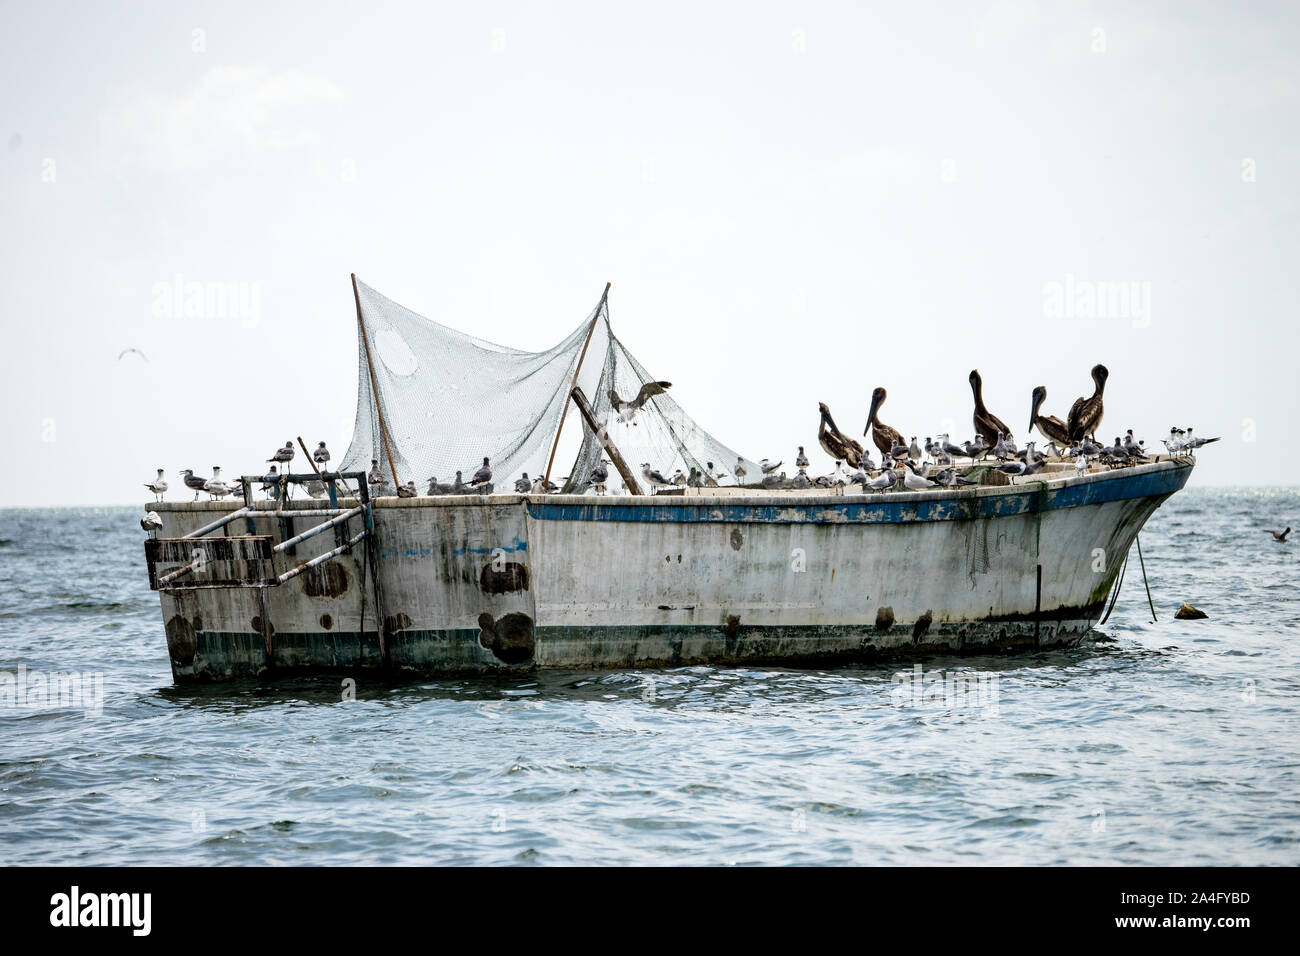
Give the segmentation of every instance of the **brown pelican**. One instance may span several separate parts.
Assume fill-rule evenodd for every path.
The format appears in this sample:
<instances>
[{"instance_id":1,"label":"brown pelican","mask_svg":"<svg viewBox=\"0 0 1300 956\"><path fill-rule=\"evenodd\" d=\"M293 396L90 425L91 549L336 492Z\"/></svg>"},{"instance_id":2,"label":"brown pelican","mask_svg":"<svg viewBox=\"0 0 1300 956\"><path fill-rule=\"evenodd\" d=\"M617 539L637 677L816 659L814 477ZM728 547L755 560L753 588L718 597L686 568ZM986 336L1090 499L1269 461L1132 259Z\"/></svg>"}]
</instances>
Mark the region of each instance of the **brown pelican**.
<instances>
[{"instance_id":1,"label":"brown pelican","mask_svg":"<svg viewBox=\"0 0 1300 956\"><path fill-rule=\"evenodd\" d=\"M1267 531L1265 532L1271 534L1276 542L1285 543L1287 536L1291 530L1290 525L1282 532L1278 532L1274 530L1263 529Z\"/></svg>"},{"instance_id":2,"label":"brown pelican","mask_svg":"<svg viewBox=\"0 0 1300 956\"><path fill-rule=\"evenodd\" d=\"M1093 395L1087 398L1081 397L1074 403L1067 418L1068 439L1072 442L1081 440L1087 436L1094 436L1103 416L1103 394L1109 370L1103 365L1099 364L1092 367L1091 374L1095 387Z\"/></svg>"},{"instance_id":3,"label":"brown pelican","mask_svg":"<svg viewBox=\"0 0 1300 956\"><path fill-rule=\"evenodd\" d=\"M974 395L974 405L973 422L976 433L983 438L986 446L991 447L998 442L1002 433L1011 434L1010 429L998 418L986 409L982 396L982 380L978 370L971 370L969 380Z\"/></svg>"},{"instance_id":4,"label":"brown pelican","mask_svg":"<svg viewBox=\"0 0 1300 956\"><path fill-rule=\"evenodd\" d=\"M856 468L860 463L863 452L862 445L844 434L837 428L825 403L818 403L821 419L818 432L818 441L831 458L844 460Z\"/></svg>"},{"instance_id":5,"label":"brown pelican","mask_svg":"<svg viewBox=\"0 0 1300 956\"><path fill-rule=\"evenodd\" d=\"M1045 386L1040 386L1033 388L1032 397L1031 417L1029 425L1030 433L1036 426L1042 435L1051 441L1066 445L1071 444L1066 424L1054 416L1044 415L1039 415L1039 410L1048 395Z\"/></svg>"},{"instance_id":6,"label":"brown pelican","mask_svg":"<svg viewBox=\"0 0 1300 956\"><path fill-rule=\"evenodd\" d=\"M671 383L664 381L647 382L642 386L635 399L628 401L623 401L612 387L608 392L614 409L618 414L621 421L626 424L635 424L634 420L637 412L649 399L655 395L661 394L671 387Z\"/></svg>"},{"instance_id":7,"label":"brown pelican","mask_svg":"<svg viewBox=\"0 0 1300 956\"><path fill-rule=\"evenodd\" d=\"M887 398L887 391L882 387L876 387L873 392L867 425L864 429L864 438L870 429L872 440L885 459L890 458L893 448L897 445L904 444L902 435L895 429L879 421L877 416L879 409Z\"/></svg>"}]
</instances>

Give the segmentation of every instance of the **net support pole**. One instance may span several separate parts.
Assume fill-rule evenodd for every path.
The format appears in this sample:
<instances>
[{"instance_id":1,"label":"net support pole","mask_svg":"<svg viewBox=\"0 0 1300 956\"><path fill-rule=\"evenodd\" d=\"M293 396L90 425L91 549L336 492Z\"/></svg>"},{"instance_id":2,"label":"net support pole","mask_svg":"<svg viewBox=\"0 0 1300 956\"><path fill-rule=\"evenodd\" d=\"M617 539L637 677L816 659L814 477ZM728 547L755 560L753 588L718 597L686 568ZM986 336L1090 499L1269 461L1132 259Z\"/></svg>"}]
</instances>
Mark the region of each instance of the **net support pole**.
<instances>
[{"instance_id":1,"label":"net support pole","mask_svg":"<svg viewBox=\"0 0 1300 956\"><path fill-rule=\"evenodd\" d=\"M607 282L586 337L573 377L569 390L570 396L577 385L578 376L595 328L606 305L607 298L611 283ZM563 404L561 417L549 459L544 478L544 485L549 485L551 471L569 405L568 399Z\"/></svg>"},{"instance_id":2,"label":"net support pole","mask_svg":"<svg viewBox=\"0 0 1300 956\"><path fill-rule=\"evenodd\" d=\"M584 392L576 386L572 389L571 397L585 421L595 434L626 484L628 491L635 495L643 494L632 470L604 429L596 421L594 412Z\"/></svg>"},{"instance_id":3,"label":"net support pole","mask_svg":"<svg viewBox=\"0 0 1300 956\"><path fill-rule=\"evenodd\" d=\"M390 446L387 429L380 400L367 331L364 322L356 277L353 272L351 279L356 307L356 312L367 362L368 370L380 428L381 438L393 478L394 488L400 487Z\"/></svg>"}]
</instances>

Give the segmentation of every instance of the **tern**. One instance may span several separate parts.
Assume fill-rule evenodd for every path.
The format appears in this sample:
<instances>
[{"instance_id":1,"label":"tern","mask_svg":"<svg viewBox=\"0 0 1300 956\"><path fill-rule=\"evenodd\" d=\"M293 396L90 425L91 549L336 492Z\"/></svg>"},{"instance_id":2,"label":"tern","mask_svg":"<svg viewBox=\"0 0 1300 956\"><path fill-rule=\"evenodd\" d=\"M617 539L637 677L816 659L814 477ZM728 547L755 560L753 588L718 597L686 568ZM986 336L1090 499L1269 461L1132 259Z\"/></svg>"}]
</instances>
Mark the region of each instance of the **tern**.
<instances>
[{"instance_id":1,"label":"tern","mask_svg":"<svg viewBox=\"0 0 1300 956\"><path fill-rule=\"evenodd\" d=\"M144 483L144 487L153 492L156 496L156 500L161 501L165 492L168 490L168 484L163 477L164 473L164 469L158 467L156 478L152 481Z\"/></svg>"},{"instance_id":2,"label":"tern","mask_svg":"<svg viewBox=\"0 0 1300 956\"><path fill-rule=\"evenodd\" d=\"M220 468L217 466L213 466L213 477L205 482L203 486L203 490L210 494L215 500L231 494L232 489L220 477Z\"/></svg>"}]
</instances>

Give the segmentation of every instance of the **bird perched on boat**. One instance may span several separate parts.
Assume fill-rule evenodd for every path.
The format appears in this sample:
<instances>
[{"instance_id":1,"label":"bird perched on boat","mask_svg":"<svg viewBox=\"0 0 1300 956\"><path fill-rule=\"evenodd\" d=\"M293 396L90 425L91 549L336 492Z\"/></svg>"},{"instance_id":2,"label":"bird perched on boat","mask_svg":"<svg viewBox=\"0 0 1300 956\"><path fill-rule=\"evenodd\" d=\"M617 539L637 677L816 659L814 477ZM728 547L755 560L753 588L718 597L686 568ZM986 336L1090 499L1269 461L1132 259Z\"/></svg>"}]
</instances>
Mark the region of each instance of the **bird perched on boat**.
<instances>
[{"instance_id":1,"label":"bird perched on boat","mask_svg":"<svg viewBox=\"0 0 1300 956\"><path fill-rule=\"evenodd\" d=\"M743 464L743 459L738 457L737 462L733 471L738 486L744 484L744 479L748 473Z\"/></svg>"},{"instance_id":2,"label":"bird perched on boat","mask_svg":"<svg viewBox=\"0 0 1300 956\"><path fill-rule=\"evenodd\" d=\"M268 462L284 463L286 464L292 461L295 456L295 451L292 441L287 441L284 447L277 449L271 458L267 459Z\"/></svg>"},{"instance_id":3,"label":"bird perched on boat","mask_svg":"<svg viewBox=\"0 0 1300 956\"><path fill-rule=\"evenodd\" d=\"M608 477L608 467L610 463L608 459L600 459L592 470L589 476L588 480L594 487L595 492L600 495L605 494Z\"/></svg>"},{"instance_id":4,"label":"bird perched on boat","mask_svg":"<svg viewBox=\"0 0 1300 956\"><path fill-rule=\"evenodd\" d=\"M1052 441L1067 445L1071 444L1068 429L1065 422L1053 416L1039 414L1039 410L1046 399L1047 393L1045 386L1040 385L1033 389L1031 401L1031 416L1028 429L1031 434L1036 426L1042 435Z\"/></svg>"},{"instance_id":5,"label":"bird perched on boat","mask_svg":"<svg viewBox=\"0 0 1300 956\"><path fill-rule=\"evenodd\" d=\"M425 494L428 496L435 496L450 493L450 486L444 485L440 485L437 481L436 476L430 476Z\"/></svg>"},{"instance_id":6,"label":"bird perched on boat","mask_svg":"<svg viewBox=\"0 0 1300 956\"><path fill-rule=\"evenodd\" d=\"M861 485L866 486L869 480L866 468L860 463L858 467L848 478L849 485Z\"/></svg>"},{"instance_id":7,"label":"bird perched on boat","mask_svg":"<svg viewBox=\"0 0 1300 956\"><path fill-rule=\"evenodd\" d=\"M835 467L831 477L832 484L839 486L848 484L850 475L843 461L837 460L835 463Z\"/></svg>"},{"instance_id":8,"label":"bird perched on boat","mask_svg":"<svg viewBox=\"0 0 1300 956\"><path fill-rule=\"evenodd\" d=\"M762 487L766 489L774 489L786 487L789 482L784 471L777 474L765 474L761 482Z\"/></svg>"},{"instance_id":9,"label":"bird perched on boat","mask_svg":"<svg viewBox=\"0 0 1300 956\"><path fill-rule=\"evenodd\" d=\"M659 471L652 468L648 462L643 462L641 468L642 475L650 486L655 487L667 487L670 483Z\"/></svg>"},{"instance_id":10,"label":"bird perched on boat","mask_svg":"<svg viewBox=\"0 0 1300 956\"><path fill-rule=\"evenodd\" d=\"M489 458L485 456L481 467L474 474L469 483L471 487L477 489L491 482L493 473L489 463Z\"/></svg>"},{"instance_id":11,"label":"bird perched on boat","mask_svg":"<svg viewBox=\"0 0 1300 956\"><path fill-rule=\"evenodd\" d=\"M965 443L963 450L963 455L973 460L983 457L986 450L982 435L977 434L972 442Z\"/></svg>"},{"instance_id":12,"label":"bird perched on boat","mask_svg":"<svg viewBox=\"0 0 1300 956\"><path fill-rule=\"evenodd\" d=\"M769 459L765 458L759 461L761 472L765 475L769 475L782 465L783 461L779 461L772 463Z\"/></svg>"},{"instance_id":13,"label":"bird perched on boat","mask_svg":"<svg viewBox=\"0 0 1300 956\"><path fill-rule=\"evenodd\" d=\"M323 497L328 491L327 485L323 481L316 479L310 479L305 484L306 490L311 497L318 499ZM412 488L415 483L411 482Z\"/></svg>"},{"instance_id":14,"label":"bird perched on boat","mask_svg":"<svg viewBox=\"0 0 1300 956\"><path fill-rule=\"evenodd\" d=\"M692 466L689 474L686 480L687 487L700 488L705 486L705 477L703 473L699 471L696 467Z\"/></svg>"},{"instance_id":15,"label":"bird perched on boat","mask_svg":"<svg viewBox=\"0 0 1300 956\"><path fill-rule=\"evenodd\" d=\"M818 433L819 443L829 456L847 461L851 466L857 466L863 453L863 446L855 440L841 432L836 425L825 403L819 403L820 422Z\"/></svg>"},{"instance_id":16,"label":"bird perched on boat","mask_svg":"<svg viewBox=\"0 0 1300 956\"><path fill-rule=\"evenodd\" d=\"M864 429L864 438L870 430L872 440L881 453L884 459L890 458L893 447L902 443L902 435L895 429L879 421L878 414L880 408L887 398L887 391L882 387L876 387L873 392L867 425Z\"/></svg>"},{"instance_id":17,"label":"bird perched on boat","mask_svg":"<svg viewBox=\"0 0 1300 956\"><path fill-rule=\"evenodd\" d=\"M514 484L515 492L525 494L529 492L533 484L528 477L527 472L522 472L522 477L516 480Z\"/></svg>"},{"instance_id":18,"label":"bird perched on boat","mask_svg":"<svg viewBox=\"0 0 1300 956\"><path fill-rule=\"evenodd\" d=\"M185 469L179 473L183 478L187 488L195 491L195 501L199 500L199 495L204 489L207 479L200 477L194 475L192 469Z\"/></svg>"},{"instance_id":19,"label":"bird perched on boat","mask_svg":"<svg viewBox=\"0 0 1300 956\"><path fill-rule=\"evenodd\" d=\"M220 468L217 466L213 466L213 477L205 482L203 486L203 490L210 494L215 500L231 494L231 488L220 477Z\"/></svg>"},{"instance_id":20,"label":"bird perched on boat","mask_svg":"<svg viewBox=\"0 0 1300 956\"><path fill-rule=\"evenodd\" d=\"M1027 476L1037 471L1043 464L1043 459L1033 458L1026 461L1022 461L1018 459L999 465L998 470L1013 477L1020 476Z\"/></svg>"},{"instance_id":21,"label":"bird perched on boat","mask_svg":"<svg viewBox=\"0 0 1300 956\"><path fill-rule=\"evenodd\" d=\"M1104 411L1103 396L1109 370L1103 365L1099 364L1092 367L1091 374L1094 384L1094 394L1090 397L1081 397L1073 404L1067 417L1067 436L1070 441L1077 441L1089 436L1095 438L1096 431L1102 420Z\"/></svg>"},{"instance_id":22,"label":"bird perched on boat","mask_svg":"<svg viewBox=\"0 0 1300 956\"><path fill-rule=\"evenodd\" d=\"M457 469L450 493L454 495L460 495L469 493L468 486L464 483L461 471Z\"/></svg>"},{"instance_id":23,"label":"bird perched on boat","mask_svg":"<svg viewBox=\"0 0 1300 956\"><path fill-rule=\"evenodd\" d=\"M908 458L910 454L910 450L908 445L899 442L894 444L891 448L890 457L897 461Z\"/></svg>"},{"instance_id":24,"label":"bird perched on boat","mask_svg":"<svg viewBox=\"0 0 1300 956\"><path fill-rule=\"evenodd\" d=\"M930 490L937 486L933 479L922 475L909 460L905 464L903 478L903 483L906 488L913 490Z\"/></svg>"},{"instance_id":25,"label":"bird perched on boat","mask_svg":"<svg viewBox=\"0 0 1300 956\"><path fill-rule=\"evenodd\" d=\"M796 468L806 469L810 463L804 451L804 446L798 446L798 452L795 461Z\"/></svg>"},{"instance_id":26,"label":"bird perched on boat","mask_svg":"<svg viewBox=\"0 0 1300 956\"><path fill-rule=\"evenodd\" d=\"M1286 543L1286 539L1292 529L1289 525L1285 530L1280 533L1274 530L1269 530L1265 529L1267 533L1271 534L1276 542L1281 543ZM152 511L149 515L153 515Z\"/></svg>"},{"instance_id":27,"label":"bird perched on boat","mask_svg":"<svg viewBox=\"0 0 1300 956\"><path fill-rule=\"evenodd\" d=\"M315 463L319 466L321 470L327 470L327 466L331 456L326 446L326 441L320 441L317 448L313 452L312 456Z\"/></svg>"},{"instance_id":28,"label":"bird perched on boat","mask_svg":"<svg viewBox=\"0 0 1300 956\"><path fill-rule=\"evenodd\" d=\"M830 488L838 484L842 484L842 481L836 482L836 475L821 475L812 479L812 483L815 487L824 488Z\"/></svg>"},{"instance_id":29,"label":"bird perched on boat","mask_svg":"<svg viewBox=\"0 0 1300 956\"><path fill-rule=\"evenodd\" d=\"M1088 472L1089 468L1088 456L1083 454L1078 454L1075 460L1075 464L1076 474L1082 475Z\"/></svg>"},{"instance_id":30,"label":"bird perched on boat","mask_svg":"<svg viewBox=\"0 0 1300 956\"><path fill-rule=\"evenodd\" d=\"M276 465L272 465L267 474L263 476L260 490L266 492L270 498L272 492L278 490L279 480L279 476Z\"/></svg>"},{"instance_id":31,"label":"bird perched on boat","mask_svg":"<svg viewBox=\"0 0 1300 956\"><path fill-rule=\"evenodd\" d=\"M406 483L398 486L397 491L398 498L411 498L419 496L414 480L410 480Z\"/></svg>"},{"instance_id":32,"label":"bird perched on boat","mask_svg":"<svg viewBox=\"0 0 1300 956\"><path fill-rule=\"evenodd\" d=\"M1139 443L1135 441L1132 429L1128 429L1123 442L1123 446L1125 451L1131 459L1146 461L1145 450Z\"/></svg>"},{"instance_id":33,"label":"bird perched on boat","mask_svg":"<svg viewBox=\"0 0 1300 956\"><path fill-rule=\"evenodd\" d=\"M706 463L708 476L716 485L722 478L726 477L726 472L715 467L714 463L710 461Z\"/></svg>"},{"instance_id":34,"label":"bird perched on boat","mask_svg":"<svg viewBox=\"0 0 1300 956\"><path fill-rule=\"evenodd\" d=\"M684 485L687 477L678 467L673 475L671 479L671 483L676 486Z\"/></svg>"},{"instance_id":35,"label":"bird perched on boat","mask_svg":"<svg viewBox=\"0 0 1300 956\"><path fill-rule=\"evenodd\" d=\"M795 476L792 480L792 487L800 490L810 488L811 482L806 473L805 468L799 468Z\"/></svg>"},{"instance_id":36,"label":"bird perched on boat","mask_svg":"<svg viewBox=\"0 0 1300 956\"><path fill-rule=\"evenodd\" d=\"M150 533L151 537L156 537L156 532L162 527L163 523L161 518L155 511L149 511L140 519L140 525L143 531Z\"/></svg>"},{"instance_id":37,"label":"bird perched on boat","mask_svg":"<svg viewBox=\"0 0 1300 956\"><path fill-rule=\"evenodd\" d=\"M628 401L623 401L612 387L608 393L613 407L623 424L636 424L635 419L636 414L652 396L664 393L671 386L671 382L661 381L652 381L642 385L635 399Z\"/></svg>"},{"instance_id":38,"label":"bird perched on boat","mask_svg":"<svg viewBox=\"0 0 1300 956\"><path fill-rule=\"evenodd\" d=\"M976 433L984 440L985 445L990 447L996 443L1002 433L1011 434L1010 429L996 416L986 408L982 394L982 379L977 369L970 372L969 379L974 399L973 421Z\"/></svg>"},{"instance_id":39,"label":"bird perched on boat","mask_svg":"<svg viewBox=\"0 0 1300 956\"><path fill-rule=\"evenodd\" d=\"M1219 441L1220 437L1208 438L1202 438L1194 437L1193 433L1193 429L1190 425L1186 432L1186 437L1183 441L1183 447L1186 449L1195 450L1207 444L1214 442Z\"/></svg>"},{"instance_id":40,"label":"bird perched on boat","mask_svg":"<svg viewBox=\"0 0 1300 956\"><path fill-rule=\"evenodd\" d=\"M918 445L916 436L912 436L908 448L909 457L918 461L922 460L923 456L921 447Z\"/></svg>"},{"instance_id":41,"label":"bird perched on boat","mask_svg":"<svg viewBox=\"0 0 1300 956\"><path fill-rule=\"evenodd\" d=\"M943 433L939 437L938 447L947 458L967 457L965 448L950 441L948 433Z\"/></svg>"},{"instance_id":42,"label":"bird perched on boat","mask_svg":"<svg viewBox=\"0 0 1300 956\"><path fill-rule=\"evenodd\" d=\"M864 490L869 489L883 493L893 486L897 483L897 476L892 468L885 468L879 476L871 480L865 485Z\"/></svg>"},{"instance_id":43,"label":"bird perched on boat","mask_svg":"<svg viewBox=\"0 0 1300 956\"><path fill-rule=\"evenodd\" d=\"M385 484L385 478L379 467L378 459L372 459L372 467L367 477L367 482L373 495L381 493Z\"/></svg>"},{"instance_id":44,"label":"bird perched on boat","mask_svg":"<svg viewBox=\"0 0 1300 956\"><path fill-rule=\"evenodd\" d=\"M1015 444L1004 431L998 437L997 441L992 450L994 457L1002 461L1004 461L1017 456L1017 450Z\"/></svg>"},{"instance_id":45,"label":"bird perched on boat","mask_svg":"<svg viewBox=\"0 0 1300 956\"><path fill-rule=\"evenodd\" d=\"M165 492L168 490L168 484L163 477L164 473L164 469L158 467L156 478L149 482L144 483L144 487L153 492L156 496L156 500L161 501Z\"/></svg>"},{"instance_id":46,"label":"bird perched on boat","mask_svg":"<svg viewBox=\"0 0 1300 956\"><path fill-rule=\"evenodd\" d=\"M559 491L559 486L552 482L548 481L542 476L536 476L533 481L531 492L534 494L541 494L554 493Z\"/></svg>"}]
</instances>

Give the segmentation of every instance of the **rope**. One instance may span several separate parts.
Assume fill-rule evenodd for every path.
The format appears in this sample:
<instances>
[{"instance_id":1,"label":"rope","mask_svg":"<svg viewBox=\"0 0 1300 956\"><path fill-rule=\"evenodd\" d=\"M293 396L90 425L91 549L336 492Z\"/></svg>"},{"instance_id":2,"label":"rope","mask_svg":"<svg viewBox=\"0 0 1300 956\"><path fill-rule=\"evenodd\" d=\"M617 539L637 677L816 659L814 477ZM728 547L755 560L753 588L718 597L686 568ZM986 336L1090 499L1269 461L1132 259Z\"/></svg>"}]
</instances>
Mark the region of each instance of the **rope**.
<instances>
[{"instance_id":1,"label":"rope","mask_svg":"<svg viewBox=\"0 0 1300 956\"><path fill-rule=\"evenodd\" d=\"M1127 565L1128 555L1126 554L1125 559L1121 567L1121 571L1119 576L1108 607L1098 626L1103 626L1107 621L1116 604L1122 585Z\"/></svg>"},{"instance_id":2,"label":"rope","mask_svg":"<svg viewBox=\"0 0 1300 956\"><path fill-rule=\"evenodd\" d=\"M1140 537L1134 536L1136 541L1145 585L1149 603L1153 618L1153 623L1158 623L1158 619L1154 607L1145 568L1140 542Z\"/></svg>"}]
</instances>

